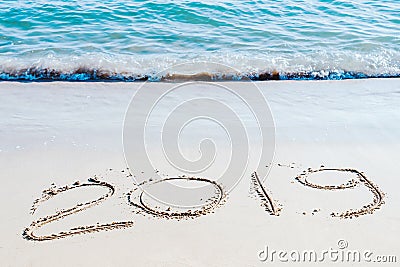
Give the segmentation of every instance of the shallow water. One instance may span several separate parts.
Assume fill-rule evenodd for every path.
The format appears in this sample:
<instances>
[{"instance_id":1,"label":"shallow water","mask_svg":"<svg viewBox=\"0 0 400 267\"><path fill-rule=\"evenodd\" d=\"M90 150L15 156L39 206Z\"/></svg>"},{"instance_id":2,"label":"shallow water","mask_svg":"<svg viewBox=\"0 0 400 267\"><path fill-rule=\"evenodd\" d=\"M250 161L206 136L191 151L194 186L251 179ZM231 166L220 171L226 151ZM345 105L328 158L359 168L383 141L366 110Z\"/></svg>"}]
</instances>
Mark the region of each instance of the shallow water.
<instances>
[{"instance_id":1,"label":"shallow water","mask_svg":"<svg viewBox=\"0 0 400 267\"><path fill-rule=\"evenodd\" d=\"M163 75L158 73L173 65L186 62L209 61L224 64L226 68L203 69L201 65L196 69L186 70L189 74L207 72L214 79L239 79L246 77L253 79L333 79L400 76L400 2L395 0L377 1L342 1L322 0L300 1L174 1L111 1L104 3L93 1L0 1L0 80L15 79L86 80L104 79L121 80L161 80ZM170 71L181 75L185 73Z\"/></svg>"}]
</instances>

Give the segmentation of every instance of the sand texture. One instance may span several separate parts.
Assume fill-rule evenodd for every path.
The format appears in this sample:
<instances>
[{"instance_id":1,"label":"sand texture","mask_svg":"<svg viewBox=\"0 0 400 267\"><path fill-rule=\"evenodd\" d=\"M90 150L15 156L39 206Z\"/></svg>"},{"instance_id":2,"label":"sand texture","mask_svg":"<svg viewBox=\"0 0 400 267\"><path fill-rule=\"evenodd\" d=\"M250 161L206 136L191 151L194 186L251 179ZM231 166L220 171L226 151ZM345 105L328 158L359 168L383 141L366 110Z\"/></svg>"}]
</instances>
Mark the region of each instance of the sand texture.
<instances>
[{"instance_id":1,"label":"sand texture","mask_svg":"<svg viewBox=\"0 0 400 267\"><path fill-rule=\"evenodd\" d=\"M334 248L373 251L374 255L396 255L399 262L400 211L399 176L400 141L400 79L369 79L348 81L260 82L255 83L266 98L274 120L273 130L275 134L274 146L269 146L274 158L269 162L257 162L257 156L261 149L257 128L239 104L237 114L247 127L248 143L239 142L233 147L223 139L228 135L214 127L195 122L190 130L181 130L180 151L194 162L203 156L207 157L208 143L198 144L208 135L212 136L216 152L209 169L191 175L172 168L164 158L158 142L148 141L146 148L154 165L152 170L128 165L124 154L123 135L125 113L132 97L144 83L64 83L60 82L38 83L0 82L0 167L0 199L2 215L0 226L0 266L260 266L271 265L270 258L264 262L259 259L260 252L266 248L277 250L323 250ZM169 183L179 183L185 186L206 186L205 195L196 195L197 207L180 207L158 202L147 194L145 190L162 190ZM218 179L234 148L244 153L249 146L248 162L240 173L229 175L238 182L233 187ZM162 115L169 114L171 105L188 96L178 91L174 97L163 97L146 133L152 141L161 133ZM145 89L156 96L171 83L145 83ZM251 91L253 84L248 82L223 82L222 86ZM216 99L223 100L225 96L214 90L211 94ZM199 90L199 96L203 97L210 92ZM296 266L310 266L308 262L299 262ZM171 196L171 201L180 200L180 195ZM331 266L332 262L326 260L320 265ZM285 265L275 259L274 266ZM235 131L235 126L227 125L228 129ZM193 111L202 108L193 104Z\"/></svg>"}]
</instances>

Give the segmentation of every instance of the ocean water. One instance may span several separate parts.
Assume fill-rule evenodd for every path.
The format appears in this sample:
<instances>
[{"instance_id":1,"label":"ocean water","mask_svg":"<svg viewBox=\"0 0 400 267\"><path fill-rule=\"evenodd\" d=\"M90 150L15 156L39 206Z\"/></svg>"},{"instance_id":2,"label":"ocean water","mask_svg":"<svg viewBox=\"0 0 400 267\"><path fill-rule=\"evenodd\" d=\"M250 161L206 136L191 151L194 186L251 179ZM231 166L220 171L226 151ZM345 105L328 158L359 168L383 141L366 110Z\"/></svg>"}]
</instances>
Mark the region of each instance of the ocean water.
<instances>
[{"instance_id":1,"label":"ocean water","mask_svg":"<svg viewBox=\"0 0 400 267\"><path fill-rule=\"evenodd\" d=\"M239 80L247 77L255 80L278 79L335 79L400 76L400 0L342 1L325 0L228 1L44 1L12 1L2 0L0 4L0 80L123 80L127 81L144 80L158 81L173 78L172 74L200 74L211 79ZM227 66L204 68L204 64L192 64L193 68L161 72L172 66L188 62L216 62Z\"/></svg>"}]
</instances>

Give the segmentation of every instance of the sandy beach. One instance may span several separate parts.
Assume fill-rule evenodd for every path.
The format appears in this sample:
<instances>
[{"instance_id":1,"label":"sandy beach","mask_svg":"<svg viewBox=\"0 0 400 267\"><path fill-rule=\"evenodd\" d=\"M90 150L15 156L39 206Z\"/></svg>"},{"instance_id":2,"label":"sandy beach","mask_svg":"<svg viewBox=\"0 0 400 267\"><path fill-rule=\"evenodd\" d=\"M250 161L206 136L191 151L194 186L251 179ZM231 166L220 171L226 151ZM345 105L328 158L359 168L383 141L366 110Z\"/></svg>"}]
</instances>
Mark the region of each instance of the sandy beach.
<instances>
[{"instance_id":1,"label":"sandy beach","mask_svg":"<svg viewBox=\"0 0 400 267\"><path fill-rule=\"evenodd\" d=\"M175 215L167 206L160 208L150 199L143 200L131 190L138 190L124 155L123 135L125 114L132 98L144 83L95 82L0 82L0 141L0 199L2 215L0 225L0 266L261 266L286 264L277 258L261 260L266 247L270 250L300 251L314 250L318 253L331 248L339 251L352 250L373 252L369 266L378 266L376 256L396 256L400 260L399 242L400 200L397 162L400 157L400 80L387 78L337 81L272 81L255 83L266 99L273 117L275 134L273 160L262 165L252 161L259 148L250 141L249 163L243 171L243 177L229 192L216 180L217 186L212 183L218 174L224 171L225 155L229 155L229 145L217 147L218 154L211 169L193 176L207 178L199 182L210 183L214 188L204 200L205 210L191 210ZM205 133L224 144L224 134L196 123L181 146L182 153L195 160L199 155L199 148L190 142L190 137L197 141L204 137L196 133ZM181 175L162 160L158 143L149 142L146 149L153 157L155 168L167 178ZM221 82L223 86L240 90L253 90L251 82ZM169 105L181 97L189 97L178 92L176 97L164 98L158 114L167 114ZM146 89L157 94L172 83L145 83ZM156 127L161 122L156 115L151 124L149 135L160 133ZM258 182L251 177L254 171L270 174ZM256 127L249 122L248 138L252 140ZM326 259L319 263L323 266L332 266L332 260ZM344 261L344 265L364 266L362 261L358 263ZM144 172L143 177L150 180L156 173ZM309 261L295 263L299 266L310 266ZM33 234L37 237L50 237L43 240L31 238ZM135 171L142 173L140 167L135 166ZM39 199L32 213L32 206ZM200 95L208 92L198 90ZM234 148L241 149L241 144ZM200 181L186 180L195 183Z\"/></svg>"}]
</instances>

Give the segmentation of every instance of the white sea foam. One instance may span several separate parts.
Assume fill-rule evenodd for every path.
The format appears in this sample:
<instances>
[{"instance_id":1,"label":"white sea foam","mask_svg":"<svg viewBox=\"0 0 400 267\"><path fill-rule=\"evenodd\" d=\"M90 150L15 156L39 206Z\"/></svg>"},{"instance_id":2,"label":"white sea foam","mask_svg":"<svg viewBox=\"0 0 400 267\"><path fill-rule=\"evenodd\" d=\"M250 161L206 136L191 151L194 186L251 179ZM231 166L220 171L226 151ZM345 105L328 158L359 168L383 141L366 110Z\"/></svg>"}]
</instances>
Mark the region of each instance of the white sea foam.
<instances>
[{"instance_id":1,"label":"white sea foam","mask_svg":"<svg viewBox=\"0 0 400 267\"><path fill-rule=\"evenodd\" d=\"M400 54L393 51L382 51L378 53L363 54L359 53L331 53L323 52L315 53L311 56L298 54L290 56L262 55L251 57L241 54L208 55L183 58L173 58L173 56L147 56L149 57L126 55L112 56L93 53L79 56L55 55L51 53L43 57L34 57L16 58L4 56L0 56L0 79L5 80L21 79L34 80L48 79L56 80L128 80L149 79L155 81L161 80L167 76L171 79L188 75L187 78L199 78L203 76L208 76L212 79L227 80L239 80L246 77L255 80L262 79L335 79L381 77L395 77L400 75ZM192 64L190 69L180 68L179 64L195 61L199 64ZM204 62L210 62L219 64L204 64ZM167 74L164 69L171 69ZM221 68L221 64L227 66Z\"/></svg>"}]
</instances>

